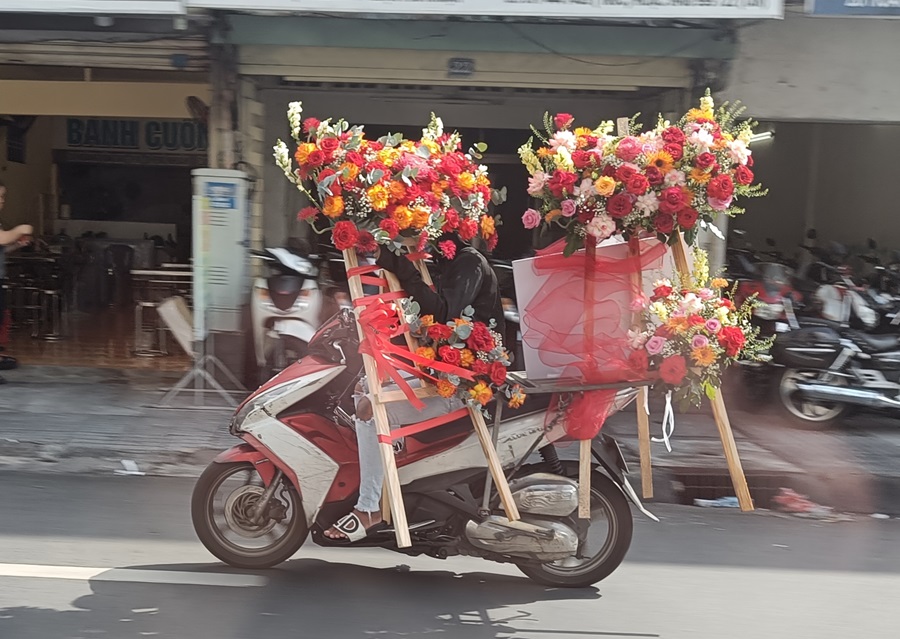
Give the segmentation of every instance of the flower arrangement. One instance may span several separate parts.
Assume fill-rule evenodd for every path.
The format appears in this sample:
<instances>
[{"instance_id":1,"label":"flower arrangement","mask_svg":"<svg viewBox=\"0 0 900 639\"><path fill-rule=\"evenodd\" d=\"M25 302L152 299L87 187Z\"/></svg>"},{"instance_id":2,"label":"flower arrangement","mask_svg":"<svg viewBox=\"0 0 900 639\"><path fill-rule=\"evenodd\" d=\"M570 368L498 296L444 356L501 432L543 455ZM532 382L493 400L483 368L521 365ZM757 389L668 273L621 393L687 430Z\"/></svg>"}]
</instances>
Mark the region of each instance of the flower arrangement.
<instances>
[{"instance_id":1,"label":"flower arrangement","mask_svg":"<svg viewBox=\"0 0 900 639\"><path fill-rule=\"evenodd\" d=\"M633 369L655 371L660 381L654 388L674 392L676 398L685 404L699 405L704 395L713 398L725 368L741 359L761 360L771 341L759 338L759 328L750 324L754 301L748 300L738 307L723 292L728 285L725 279L718 277L710 278L707 254L700 249L694 249L694 277L684 278L677 285L666 278L655 282L652 297L646 302L643 327L629 332L632 350L630 358Z\"/></svg>"},{"instance_id":2,"label":"flower arrangement","mask_svg":"<svg viewBox=\"0 0 900 639\"><path fill-rule=\"evenodd\" d=\"M545 133L531 128L544 145L534 151L533 138L519 149L520 158L530 173L528 193L542 202L539 209L528 209L521 219L526 228L536 228L542 224L561 226L567 233L566 253L570 254L582 246L587 235L601 241L615 234L631 235L646 232L655 233L661 241L673 243L682 231L689 245L693 244L699 229L708 229L722 237L713 222L718 213L733 216L744 212L736 203L737 198L762 196L766 193L759 184L754 184L753 163L749 144L755 122L736 120L744 111L739 104L715 107L708 90L697 108L691 109L674 125L660 118L655 129L642 133L635 123L637 116L631 119L627 135L612 136L613 122L604 122L594 129L574 126L574 119L570 114L545 115Z\"/></svg>"},{"instance_id":3,"label":"flower arrangement","mask_svg":"<svg viewBox=\"0 0 900 639\"><path fill-rule=\"evenodd\" d=\"M486 167L475 162L487 147L482 144L463 154L460 134L444 132L441 120L434 115L419 141L406 140L399 133L374 140L367 139L362 126L352 126L344 120L303 119L301 102L289 104L288 118L295 147L293 155L285 142L279 139L274 149L275 161L289 179L312 203L299 212L299 218L310 223L319 234L331 230L335 247L341 250L356 248L369 253L381 244L398 253L404 245L416 244L419 251L445 232L455 232L466 241L480 235L491 249L497 244L496 220L488 214L488 204L502 196L492 190ZM453 243L448 241L440 250L451 250ZM320 230L316 225L322 221L325 226Z\"/></svg>"},{"instance_id":4,"label":"flower arrangement","mask_svg":"<svg viewBox=\"0 0 900 639\"><path fill-rule=\"evenodd\" d=\"M525 400L525 394L519 386L511 384L507 378L507 370L511 362L509 354L503 345L501 335L494 330L494 326L471 320L475 310L469 307L464 310L461 317L443 324L435 322L431 315L419 317L417 304L407 301L403 306L412 335L418 339L420 345L416 352L418 356L470 372L472 380L461 376L425 368L426 378L434 384L439 395L446 398L457 397L471 406L483 407L491 401L498 392L504 394L511 408L520 408Z\"/></svg>"}]
</instances>

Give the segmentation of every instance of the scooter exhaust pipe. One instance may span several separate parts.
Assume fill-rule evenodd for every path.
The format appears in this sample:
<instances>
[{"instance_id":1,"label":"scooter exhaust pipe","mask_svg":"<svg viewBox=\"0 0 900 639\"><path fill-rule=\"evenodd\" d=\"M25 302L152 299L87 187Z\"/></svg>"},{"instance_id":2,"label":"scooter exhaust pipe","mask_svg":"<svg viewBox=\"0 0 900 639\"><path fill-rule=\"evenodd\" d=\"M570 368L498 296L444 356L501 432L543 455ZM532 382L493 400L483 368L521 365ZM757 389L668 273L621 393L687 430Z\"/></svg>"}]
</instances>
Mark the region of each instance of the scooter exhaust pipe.
<instances>
[{"instance_id":1,"label":"scooter exhaust pipe","mask_svg":"<svg viewBox=\"0 0 900 639\"><path fill-rule=\"evenodd\" d=\"M797 383L797 390L811 399L830 401L879 409L895 409L900 408L900 400L889 397L876 391L832 386L820 384Z\"/></svg>"}]
</instances>

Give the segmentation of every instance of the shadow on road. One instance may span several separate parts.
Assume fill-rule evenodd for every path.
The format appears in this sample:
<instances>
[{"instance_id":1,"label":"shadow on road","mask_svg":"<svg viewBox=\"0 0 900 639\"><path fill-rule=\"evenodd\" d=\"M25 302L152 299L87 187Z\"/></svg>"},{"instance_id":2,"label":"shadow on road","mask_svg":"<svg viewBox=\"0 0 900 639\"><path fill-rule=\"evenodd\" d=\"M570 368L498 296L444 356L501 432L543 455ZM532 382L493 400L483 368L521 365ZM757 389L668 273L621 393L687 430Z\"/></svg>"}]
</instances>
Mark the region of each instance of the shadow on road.
<instances>
[{"instance_id":1,"label":"shadow on road","mask_svg":"<svg viewBox=\"0 0 900 639\"><path fill-rule=\"evenodd\" d=\"M659 636L632 630L624 632L603 628L601 619L592 614L581 618L560 611L573 611L572 603L594 601L601 597L596 588L569 590L544 588L522 578L480 573L457 574L449 571L408 571L402 567L383 569L300 558L278 569L257 574L269 578L265 586L243 588L111 582L101 578L90 581L91 593L72 601L72 609L61 611L26 607L0 609L0 637L23 639L67 639L101 637L128 639L155 637L159 639L256 639L261 636L336 639L364 637L416 637L435 635L463 639L497 639L515 636L530 637L655 637ZM141 569L223 573L221 566L148 566ZM534 602L566 602L561 609L555 606L539 619L522 607Z\"/></svg>"}]
</instances>

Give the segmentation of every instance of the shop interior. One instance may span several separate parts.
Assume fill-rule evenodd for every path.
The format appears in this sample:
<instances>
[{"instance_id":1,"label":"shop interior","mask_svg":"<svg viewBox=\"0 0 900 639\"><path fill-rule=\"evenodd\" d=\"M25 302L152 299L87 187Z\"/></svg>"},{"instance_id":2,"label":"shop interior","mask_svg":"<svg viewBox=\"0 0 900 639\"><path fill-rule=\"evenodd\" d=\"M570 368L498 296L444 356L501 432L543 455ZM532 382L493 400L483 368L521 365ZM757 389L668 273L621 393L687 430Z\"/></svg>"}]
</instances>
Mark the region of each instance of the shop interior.
<instances>
[{"instance_id":1,"label":"shop interior","mask_svg":"<svg viewBox=\"0 0 900 639\"><path fill-rule=\"evenodd\" d=\"M205 131L195 122L84 119L46 116L36 118L0 117L0 178L7 186L9 197L0 218L5 227L26 222L35 227L35 242L7 255L7 278L2 290L11 314L7 322L9 353L30 364L183 370L191 360L160 324L155 304L176 294L191 302L191 169L206 165Z\"/></svg>"}]
</instances>

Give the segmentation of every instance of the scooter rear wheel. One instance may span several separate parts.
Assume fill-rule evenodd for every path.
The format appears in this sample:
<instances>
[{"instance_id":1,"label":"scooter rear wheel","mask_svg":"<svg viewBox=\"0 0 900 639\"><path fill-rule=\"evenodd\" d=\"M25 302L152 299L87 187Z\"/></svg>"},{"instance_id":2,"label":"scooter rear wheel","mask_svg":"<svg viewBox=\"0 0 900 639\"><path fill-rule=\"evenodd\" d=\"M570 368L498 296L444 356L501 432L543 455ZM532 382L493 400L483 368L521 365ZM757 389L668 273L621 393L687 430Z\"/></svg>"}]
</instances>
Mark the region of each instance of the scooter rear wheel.
<instances>
[{"instance_id":1,"label":"scooter rear wheel","mask_svg":"<svg viewBox=\"0 0 900 639\"><path fill-rule=\"evenodd\" d=\"M199 478L192 496L192 519L195 530L201 542L214 556L231 566L244 569L260 569L272 567L285 561L295 554L307 537L308 531L300 497L287 481L275 492L261 521L251 521L254 507L266 488L252 463L245 462L211 463Z\"/></svg>"},{"instance_id":2,"label":"scooter rear wheel","mask_svg":"<svg viewBox=\"0 0 900 639\"><path fill-rule=\"evenodd\" d=\"M626 497L610 478L599 472L593 472L591 484L591 526L588 531L588 539L583 548L584 556L540 565L520 564L519 569L532 580L546 586L577 588L587 587L604 579L617 569L629 550L633 533L633 522L631 510Z\"/></svg>"}]
</instances>

